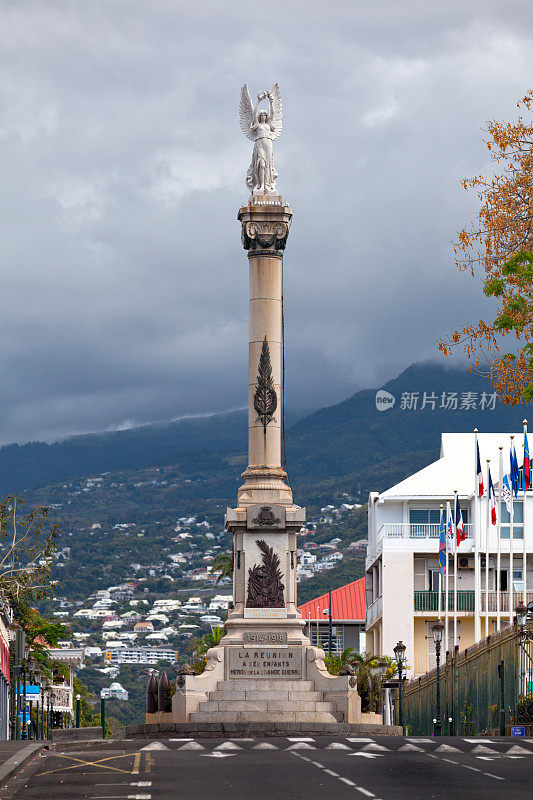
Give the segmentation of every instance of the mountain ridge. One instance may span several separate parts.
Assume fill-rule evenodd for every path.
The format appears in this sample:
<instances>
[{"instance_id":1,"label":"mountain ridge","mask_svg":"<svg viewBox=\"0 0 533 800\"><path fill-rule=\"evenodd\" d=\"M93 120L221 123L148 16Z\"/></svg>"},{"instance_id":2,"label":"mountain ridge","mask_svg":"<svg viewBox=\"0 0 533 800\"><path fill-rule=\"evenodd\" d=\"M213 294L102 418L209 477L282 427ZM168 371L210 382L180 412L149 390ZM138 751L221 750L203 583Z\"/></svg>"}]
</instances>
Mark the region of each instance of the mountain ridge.
<instances>
[{"instance_id":1,"label":"mountain ridge","mask_svg":"<svg viewBox=\"0 0 533 800\"><path fill-rule=\"evenodd\" d=\"M380 387L395 397L394 405L381 412L376 407L376 389L362 389L341 402L317 410L303 417L296 412L287 412L287 458L291 480L296 486L369 471L373 465L397 459L404 461L408 453L417 453L416 462L420 464L420 454L426 452L429 459L438 457L441 432L471 431L474 427L489 431L517 429L529 407L524 405L509 408L497 401L492 410L479 410L479 399L483 393L492 397L494 389L486 377L466 370L432 362L422 362L410 366ZM214 467L217 460L246 454L247 423L244 409L225 413L150 424L124 430L79 435L49 444L41 442L5 445L0 450L0 491L5 494L22 492L66 480L96 474L175 463L185 466L200 453L207 469L211 454ZM467 393L477 396L478 407L461 408L461 397ZM443 408L440 403L455 392L458 408ZM402 407L404 395L417 395L415 408ZM428 405L427 396L434 398Z\"/></svg>"}]
</instances>

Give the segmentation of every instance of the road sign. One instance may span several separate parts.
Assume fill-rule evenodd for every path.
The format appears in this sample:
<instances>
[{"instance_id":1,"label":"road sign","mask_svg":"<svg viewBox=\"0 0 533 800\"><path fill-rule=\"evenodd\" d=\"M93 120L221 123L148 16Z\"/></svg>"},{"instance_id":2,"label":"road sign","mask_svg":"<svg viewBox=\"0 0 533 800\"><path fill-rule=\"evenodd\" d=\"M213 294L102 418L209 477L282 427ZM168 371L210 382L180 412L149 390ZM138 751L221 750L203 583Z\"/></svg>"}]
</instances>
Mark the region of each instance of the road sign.
<instances>
[{"instance_id":1,"label":"road sign","mask_svg":"<svg viewBox=\"0 0 533 800\"><path fill-rule=\"evenodd\" d=\"M39 695L40 691L40 687L38 685L34 685L26 684L26 696L32 696ZM20 696L24 694L24 687L22 684L19 689Z\"/></svg>"},{"instance_id":2,"label":"road sign","mask_svg":"<svg viewBox=\"0 0 533 800\"><path fill-rule=\"evenodd\" d=\"M514 737L525 737L525 726L511 726L511 736Z\"/></svg>"}]
</instances>

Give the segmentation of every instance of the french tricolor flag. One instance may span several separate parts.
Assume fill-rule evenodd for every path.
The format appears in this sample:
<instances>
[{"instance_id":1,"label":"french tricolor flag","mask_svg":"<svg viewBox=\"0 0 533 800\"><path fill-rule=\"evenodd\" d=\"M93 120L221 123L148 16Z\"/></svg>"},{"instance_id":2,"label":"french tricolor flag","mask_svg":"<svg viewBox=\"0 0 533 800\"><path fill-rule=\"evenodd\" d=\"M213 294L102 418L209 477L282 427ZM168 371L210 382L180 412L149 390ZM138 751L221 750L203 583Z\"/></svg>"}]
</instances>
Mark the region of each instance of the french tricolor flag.
<instances>
[{"instance_id":1,"label":"french tricolor flag","mask_svg":"<svg viewBox=\"0 0 533 800\"><path fill-rule=\"evenodd\" d=\"M455 518L456 539L457 547L459 546L461 542L465 540L465 533L461 509L460 507L458 495L456 495Z\"/></svg>"},{"instance_id":2,"label":"french tricolor flag","mask_svg":"<svg viewBox=\"0 0 533 800\"><path fill-rule=\"evenodd\" d=\"M488 497L492 524L496 525L497 521L496 504L495 493L490 471L490 467L488 470Z\"/></svg>"},{"instance_id":3,"label":"french tricolor flag","mask_svg":"<svg viewBox=\"0 0 533 800\"><path fill-rule=\"evenodd\" d=\"M476 471L477 469L476 480L478 497L481 498L484 493L484 488L483 475L482 471L480 458L479 445L476 438L476 454L477 464Z\"/></svg>"}]
</instances>

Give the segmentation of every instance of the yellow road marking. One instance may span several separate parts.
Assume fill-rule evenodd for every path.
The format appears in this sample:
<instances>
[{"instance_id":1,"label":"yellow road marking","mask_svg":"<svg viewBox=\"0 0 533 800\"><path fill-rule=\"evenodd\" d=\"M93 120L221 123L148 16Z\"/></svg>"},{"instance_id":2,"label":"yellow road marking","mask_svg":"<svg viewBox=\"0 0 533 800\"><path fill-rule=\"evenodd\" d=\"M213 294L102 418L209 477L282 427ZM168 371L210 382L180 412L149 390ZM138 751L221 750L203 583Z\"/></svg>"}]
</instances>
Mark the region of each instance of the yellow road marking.
<instances>
[{"instance_id":1,"label":"yellow road marking","mask_svg":"<svg viewBox=\"0 0 533 800\"><path fill-rule=\"evenodd\" d=\"M141 753L136 753L135 756L132 774L139 774L140 765L141 757Z\"/></svg>"},{"instance_id":2,"label":"yellow road marking","mask_svg":"<svg viewBox=\"0 0 533 800\"><path fill-rule=\"evenodd\" d=\"M145 753L146 759L145 767L145 771L146 773L150 773L150 768L154 761L153 757L149 753Z\"/></svg>"},{"instance_id":3,"label":"yellow road marking","mask_svg":"<svg viewBox=\"0 0 533 800\"><path fill-rule=\"evenodd\" d=\"M111 760L115 760L118 758L124 758L131 757L132 755L140 757L140 753L130 753L128 754L118 755L96 760L97 761L90 761L79 759L63 754L57 754L57 758L66 758L76 762L75 764L57 769L40 773L40 775L52 774L74 769L81 765L88 766L98 766L102 767L106 770L129 774L133 773L129 770L122 769L105 764L104 762Z\"/></svg>"}]
</instances>

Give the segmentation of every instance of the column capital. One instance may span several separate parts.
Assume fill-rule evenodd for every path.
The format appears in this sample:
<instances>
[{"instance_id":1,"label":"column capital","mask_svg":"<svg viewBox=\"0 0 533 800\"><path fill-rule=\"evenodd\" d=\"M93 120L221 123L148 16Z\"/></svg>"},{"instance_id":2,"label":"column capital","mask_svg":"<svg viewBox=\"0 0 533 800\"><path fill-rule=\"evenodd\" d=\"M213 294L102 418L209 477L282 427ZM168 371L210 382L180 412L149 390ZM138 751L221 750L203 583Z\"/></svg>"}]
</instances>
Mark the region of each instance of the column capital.
<instances>
[{"instance_id":1,"label":"column capital","mask_svg":"<svg viewBox=\"0 0 533 800\"><path fill-rule=\"evenodd\" d=\"M281 258L288 237L290 221L292 217L292 211L289 206L283 205L281 197L275 196L255 196L250 198L249 204L239 210L238 218L242 226L241 238L244 249L248 251L248 257L274 257Z\"/></svg>"}]
</instances>

